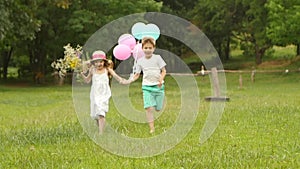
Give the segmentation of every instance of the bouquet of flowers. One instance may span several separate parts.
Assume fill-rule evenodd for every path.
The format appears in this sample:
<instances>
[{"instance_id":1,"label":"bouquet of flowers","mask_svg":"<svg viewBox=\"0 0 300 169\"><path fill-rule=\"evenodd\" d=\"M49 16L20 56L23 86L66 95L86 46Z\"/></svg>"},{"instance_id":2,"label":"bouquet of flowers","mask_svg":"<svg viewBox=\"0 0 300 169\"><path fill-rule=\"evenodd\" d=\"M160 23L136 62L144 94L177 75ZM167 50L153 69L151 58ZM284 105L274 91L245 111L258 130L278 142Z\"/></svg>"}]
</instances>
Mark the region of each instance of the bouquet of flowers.
<instances>
[{"instance_id":1,"label":"bouquet of flowers","mask_svg":"<svg viewBox=\"0 0 300 169\"><path fill-rule=\"evenodd\" d=\"M78 47L74 48L69 44L65 45L67 46L64 46L65 51L64 52L64 58L57 59L57 60L51 63L51 67L53 67L58 73L61 78L65 77L68 71L79 72L81 71L82 65L80 57L82 53L82 47L78 45L76 46Z\"/></svg>"}]
</instances>

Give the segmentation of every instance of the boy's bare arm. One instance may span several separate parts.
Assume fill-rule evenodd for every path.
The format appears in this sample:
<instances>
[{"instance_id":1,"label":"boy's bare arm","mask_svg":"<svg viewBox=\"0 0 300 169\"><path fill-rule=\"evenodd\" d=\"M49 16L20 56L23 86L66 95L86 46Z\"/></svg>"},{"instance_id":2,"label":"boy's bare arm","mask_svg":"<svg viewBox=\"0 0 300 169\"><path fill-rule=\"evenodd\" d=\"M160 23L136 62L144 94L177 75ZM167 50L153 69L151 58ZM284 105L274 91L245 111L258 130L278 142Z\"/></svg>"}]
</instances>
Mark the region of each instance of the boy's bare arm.
<instances>
[{"instance_id":1,"label":"boy's bare arm","mask_svg":"<svg viewBox=\"0 0 300 169\"><path fill-rule=\"evenodd\" d=\"M166 75L166 70L164 66L161 70L161 76L159 80L160 83L162 83Z\"/></svg>"},{"instance_id":2,"label":"boy's bare arm","mask_svg":"<svg viewBox=\"0 0 300 169\"><path fill-rule=\"evenodd\" d=\"M141 73L135 73L133 77L131 78L133 79L129 79L130 83L135 81L139 78L140 74Z\"/></svg>"}]
</instances>

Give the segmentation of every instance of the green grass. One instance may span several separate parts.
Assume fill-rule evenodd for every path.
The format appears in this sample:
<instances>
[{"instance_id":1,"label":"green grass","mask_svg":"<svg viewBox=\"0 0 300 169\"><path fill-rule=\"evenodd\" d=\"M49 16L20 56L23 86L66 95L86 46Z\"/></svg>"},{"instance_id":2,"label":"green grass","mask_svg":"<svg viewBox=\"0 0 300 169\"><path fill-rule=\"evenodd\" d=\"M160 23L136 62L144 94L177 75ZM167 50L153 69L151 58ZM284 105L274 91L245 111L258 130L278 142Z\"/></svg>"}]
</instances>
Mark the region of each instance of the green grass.
<instances>
[{"instance_id":1,"label":"green grass","mask_svg":"<svg viewBox=\"0 0 300 169\"><path fill-rule=\"evenodd\" d=\"M239 88L239 74L227 74L227 92L231 102L227 102L221 121L212 136L203 144L199 144L199 136L209 109L210 103L204 101L204 97L211 95L209 76L201 77L196 77L201 97L199 112L196 121L188 135L177 145L169 151L156 156L144 158L131 158L118 156L106 151L92 141L84 131L77 118L73 103L71 86L24 87L0 86L0 168L127 168L234 168L300 168L300 96L300 74L296 73L284 74L280 73L274 74L263 74L257 73L255 83L250 82L250 74L243 74L243 88ZM164 112L156 122L157 135L171 127L176 117L176 105L178 105L178 87L173 78L167 76L166 85L167 106ZM132 137L150 137L147 124L135 124L119 116L111 101L111 110L107 116L107 120L119 132ZM130 92L133 104L142 111L140 87L140 81L130 85Z\"/></svg>"},{"instance_id":2,"label":"green grass","mask_svg":"<svg viewBox=\"0 0 300 169\"><path fill-rule=\"evenodd\" d=\"M286 59L295 57L296 53L296 49L297 47L293 45L292 45L285 47L275 46L273 47L274 53L272 56L274 58L284 58Z\"/></svg>"}]
</instances>

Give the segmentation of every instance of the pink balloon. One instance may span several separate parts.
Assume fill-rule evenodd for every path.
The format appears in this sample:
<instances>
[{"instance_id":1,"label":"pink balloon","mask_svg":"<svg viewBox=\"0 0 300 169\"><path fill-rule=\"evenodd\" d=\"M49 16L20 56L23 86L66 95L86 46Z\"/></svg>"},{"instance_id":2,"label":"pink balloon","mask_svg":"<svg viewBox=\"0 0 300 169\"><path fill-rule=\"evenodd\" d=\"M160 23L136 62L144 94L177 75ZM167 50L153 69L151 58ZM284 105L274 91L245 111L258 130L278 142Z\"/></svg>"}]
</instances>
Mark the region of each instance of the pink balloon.
<instances>
[{"instance_id":1,"label":"pink balloon","mask_svg":"<svg viewBox=\"0 0 300 169\"><path fill-rule=\"evenodd\" d=\"M133 50L136 44L136 41L134 37L130 34L124 34L120 36L118 40L118 44L123 44L129 46L131 50Z\"/></svg>"},{"instance_id":2,"label":"pink balloon","mask_svg":"<svg viewBox=\"0 0 300 169\"><path fill-rule=\"evenodd\" d=\"M132 52L132 54L135 59L139 59L145 56L145 55L142 49L142 44L137 44L134 48Z\"/></svg>"},{"instance_id":3,"label":"pink balloon","mask_svg":"<svg viewBox=\"0 0 300 169\"><path fill-rule=\"evenodd\" d=\"M127 47L129 46L122 44L117 45L115 48L114 46L113 52L114 56L119 60L124 60L128 59L131 55L131 51L130 47Z\"/></svg>"}]
</instances>

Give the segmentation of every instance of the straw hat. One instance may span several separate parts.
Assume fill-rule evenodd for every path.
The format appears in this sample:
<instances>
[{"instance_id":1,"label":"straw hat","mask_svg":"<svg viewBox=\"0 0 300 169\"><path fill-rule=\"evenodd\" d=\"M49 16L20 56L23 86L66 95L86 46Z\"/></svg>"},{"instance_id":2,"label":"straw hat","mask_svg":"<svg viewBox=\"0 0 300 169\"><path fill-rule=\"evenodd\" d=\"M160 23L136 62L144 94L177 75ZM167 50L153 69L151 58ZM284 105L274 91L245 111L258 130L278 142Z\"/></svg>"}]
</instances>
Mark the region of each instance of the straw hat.
<instances>
[{"instance_id":1,"label":"straw hat","mask_svg":"<svg viewBox=\"0 0 300 169\"><path fill-rule=\"evenodd\" d=\"M103 60L107 61L106 56L106 55L103 51L99 50L97 51L96 51L92 54L92 58L91 62L94 62L98 60Z\"/></svg>"}]
</instances>

